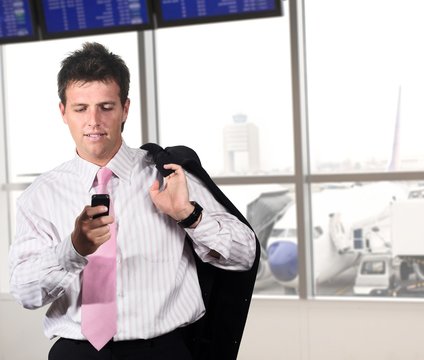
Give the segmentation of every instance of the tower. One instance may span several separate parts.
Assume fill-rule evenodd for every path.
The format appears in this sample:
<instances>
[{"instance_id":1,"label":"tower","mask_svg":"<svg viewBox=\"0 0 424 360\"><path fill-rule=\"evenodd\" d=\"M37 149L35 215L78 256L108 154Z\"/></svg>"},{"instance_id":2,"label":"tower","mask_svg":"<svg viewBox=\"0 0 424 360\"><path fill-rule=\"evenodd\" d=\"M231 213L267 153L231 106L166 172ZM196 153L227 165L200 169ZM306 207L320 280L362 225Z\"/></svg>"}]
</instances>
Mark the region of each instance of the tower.
<instances>
[{"instance_id":1,"label":"tower","mask_svg":"<svg viewBox=\"0 0 424 360\"><path fill-rule=\"evenodd\" d=\"M233 116L233 123L224 127L223 133L224 141L224 169L225 173L254 173L258 172L260 168L259 163L259 132L256 125L247 121L247 116L244 114L237 114Z\"/></svg>"}]
</instances>

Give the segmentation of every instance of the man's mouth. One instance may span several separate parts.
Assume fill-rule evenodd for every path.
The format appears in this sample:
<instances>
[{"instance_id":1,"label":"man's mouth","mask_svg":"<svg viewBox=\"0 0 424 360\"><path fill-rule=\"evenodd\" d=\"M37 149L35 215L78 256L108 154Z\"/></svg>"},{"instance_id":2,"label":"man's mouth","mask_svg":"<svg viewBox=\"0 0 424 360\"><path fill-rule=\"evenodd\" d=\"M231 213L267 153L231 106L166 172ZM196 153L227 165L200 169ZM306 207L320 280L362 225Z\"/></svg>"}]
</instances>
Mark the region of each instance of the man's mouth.
<instances>
[{"instance_id":1,"label":"man's mouth","mask_svg":"<svg viewBox=\"0 0 424 360\"><path fill-rule=\"evenodd\" d=\"M96 139L100 139L102 137L106 135L106 133L90 133L88 134L84 134L84 136L94 140Z\"/></svg>"}]
</instances>

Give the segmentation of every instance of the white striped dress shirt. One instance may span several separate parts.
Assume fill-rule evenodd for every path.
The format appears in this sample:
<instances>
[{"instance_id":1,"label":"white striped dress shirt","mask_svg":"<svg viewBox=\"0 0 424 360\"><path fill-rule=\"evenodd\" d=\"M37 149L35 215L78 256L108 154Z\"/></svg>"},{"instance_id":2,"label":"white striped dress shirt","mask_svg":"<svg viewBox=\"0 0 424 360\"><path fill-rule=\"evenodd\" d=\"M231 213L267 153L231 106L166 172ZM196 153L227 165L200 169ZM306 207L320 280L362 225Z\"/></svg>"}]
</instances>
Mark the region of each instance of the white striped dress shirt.
<instances>
[{"instance_id":1,"label":"white striped dress shirt","mask_svg":"<svg viewBox=\"0 0 424 360\"><path fill-rule=\"evenodd\" d=\"M253 263L255 252L255 239L252 231L223 208L212 196L199 180L187 173L190 199L198 202L204 209L201 223L194 229L182 229L169 217L156 209L149 196L149 188L154 180L161 177L153 164L149 162L144 150L130 148L124 144L107 166L115 173L107 186L113 200L117 233L117 280L118 330L114 340L149 339L198 320L205 312L193 256L185 240L186 230L193 240L195 250L204 262L209 262L218 267L236 271L249 269ZM71 236L76 218L90 202L91 196L95 191L92 185L99 167L77 157L40 176L28 187L18 200L16 237L10 249L10 282L11 292L24 307L32 309L50 304L44 319L44 332L50 339L56 336L75 339L84 339L80 326L81 284L82 272L88 260L76 252L72 245ZM221 254L220 260L207 256L211 249Z\"/></svg>"}]
</instances>

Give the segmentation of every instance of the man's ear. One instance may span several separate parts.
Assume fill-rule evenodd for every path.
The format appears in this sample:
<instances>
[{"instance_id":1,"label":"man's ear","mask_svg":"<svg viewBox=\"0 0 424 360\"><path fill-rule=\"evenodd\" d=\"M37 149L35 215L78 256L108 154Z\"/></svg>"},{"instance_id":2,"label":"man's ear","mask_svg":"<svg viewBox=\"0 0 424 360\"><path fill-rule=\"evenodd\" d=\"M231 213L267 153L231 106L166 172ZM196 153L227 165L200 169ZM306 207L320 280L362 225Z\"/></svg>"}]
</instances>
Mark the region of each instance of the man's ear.
<instances>
[{"instance_id":1,"label":"man's ear","mask_svg":"<svg viewBox=\"0 0 424 360\"><path fill-rule=\"evenodd\" d=\"M125 122L127 118L129 111L130 104L130 100L128 97L124 105L124 117L123 121Z\"/></svg>"},{"instance_id":2,"label":"man's ear","mask_svg":"<svg viewBox=\"0 0 424 360\"><path fill-rule=\"evenodd\" d=\"M128 97L123 107L123 117L121 121L121 132L123 132L126 121L128 116L130 103L130 99Z\"/></svg>"},{"instance_id":3,"label":"man's ear","mask_svg":"<svg viewBox=\"0 0 424 360\"><path fill-rule=\"evenodd\" d=\"M62 118L63 121L66 125L67 123L67 121L65 117L65 106L61 101L59 104L59 108Z\"/></svg>"}]
</instances>

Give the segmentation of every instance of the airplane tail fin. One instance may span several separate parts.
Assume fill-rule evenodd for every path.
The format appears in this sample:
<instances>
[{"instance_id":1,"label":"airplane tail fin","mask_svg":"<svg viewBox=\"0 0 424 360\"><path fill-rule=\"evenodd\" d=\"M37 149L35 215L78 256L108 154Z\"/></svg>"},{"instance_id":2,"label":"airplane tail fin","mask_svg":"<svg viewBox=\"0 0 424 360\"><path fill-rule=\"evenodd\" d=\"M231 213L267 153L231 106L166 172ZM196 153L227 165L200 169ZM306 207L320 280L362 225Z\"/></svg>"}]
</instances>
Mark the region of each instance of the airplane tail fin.
<instances>
[{"instance_id":1,"label":"airplane tail fin","mask_svg":"<svg viewBox=\"0 0 424 360\"><path fill-rule=\"evenodd\" d=\"M399 154L400 144L400 130L401 108L401 87L399 87L398 98L396 118L394 135L392 147L391 158L389 162L386 170L389 172L399 170L400 160Z\"/></svg>"}]
</instances>

